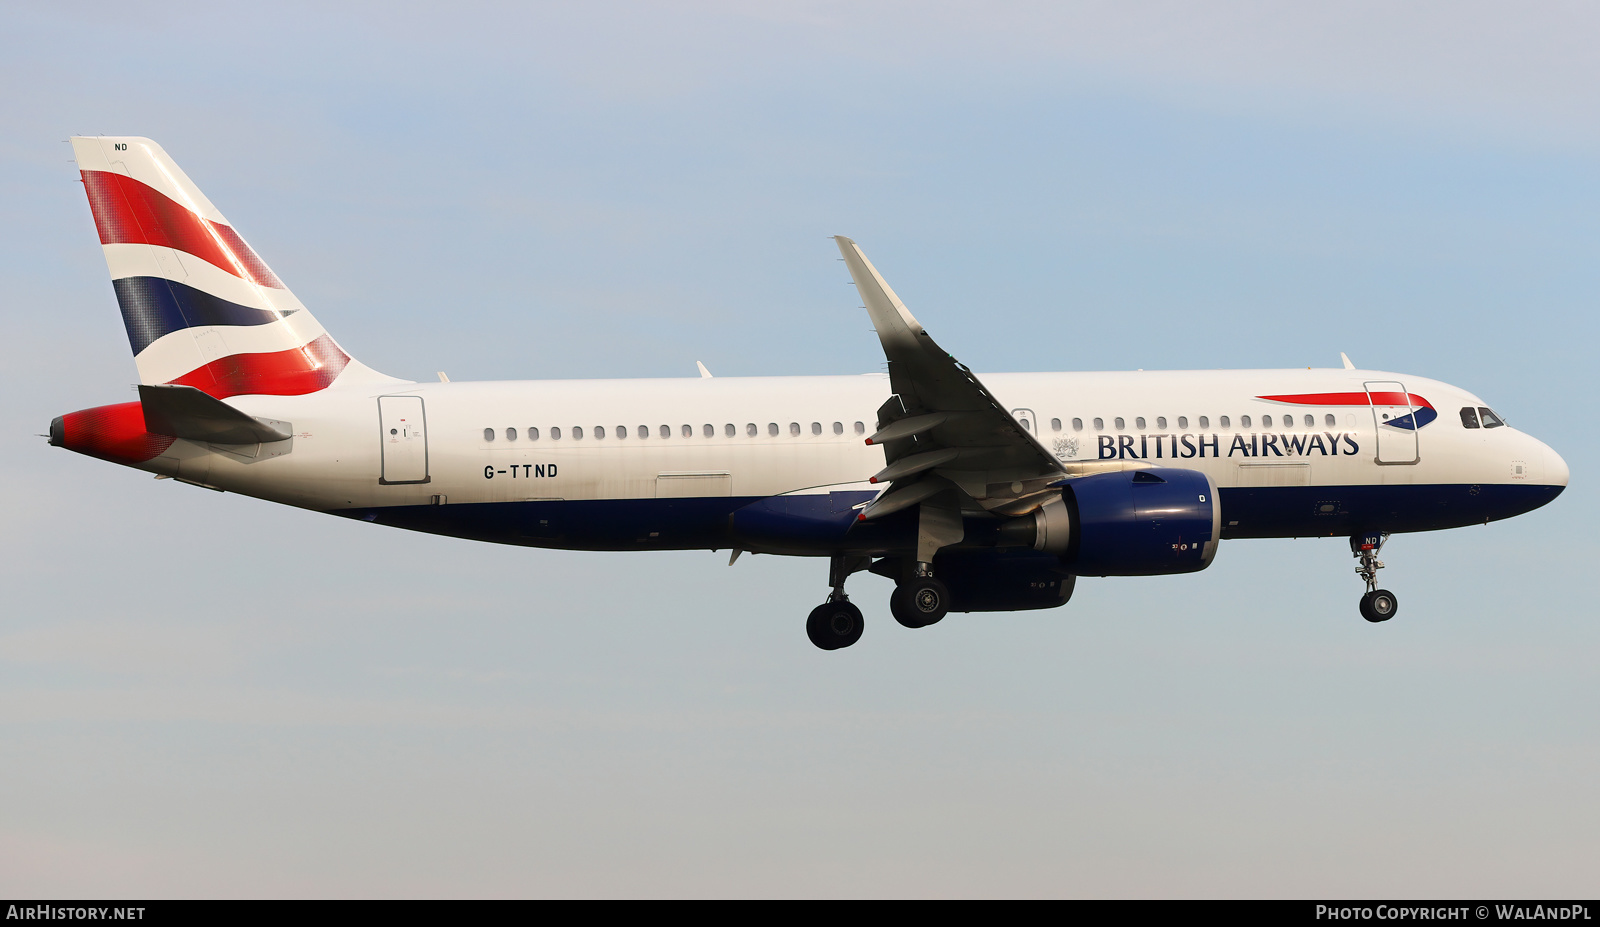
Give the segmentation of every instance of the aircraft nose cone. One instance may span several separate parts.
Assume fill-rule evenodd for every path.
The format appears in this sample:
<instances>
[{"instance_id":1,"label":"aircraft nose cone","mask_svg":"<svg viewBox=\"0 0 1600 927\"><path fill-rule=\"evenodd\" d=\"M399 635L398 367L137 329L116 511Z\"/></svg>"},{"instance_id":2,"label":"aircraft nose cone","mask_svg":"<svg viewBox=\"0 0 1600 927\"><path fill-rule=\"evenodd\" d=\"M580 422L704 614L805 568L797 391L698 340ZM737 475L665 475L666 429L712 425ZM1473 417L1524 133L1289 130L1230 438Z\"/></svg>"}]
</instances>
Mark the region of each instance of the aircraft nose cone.
<instances>
[{"instance_id":1,"label":"aircraft nose cone","mask_svg":"<svg viewBox=\"0 0 1600 927\"><path fill-rule=\"evenodd\" d=\"M1567 464L1561 456L1551 449L1545 447L1545 468L1548 480L1551 485L1567 486L1570 472Z\"/></svg>"}]
</instances>

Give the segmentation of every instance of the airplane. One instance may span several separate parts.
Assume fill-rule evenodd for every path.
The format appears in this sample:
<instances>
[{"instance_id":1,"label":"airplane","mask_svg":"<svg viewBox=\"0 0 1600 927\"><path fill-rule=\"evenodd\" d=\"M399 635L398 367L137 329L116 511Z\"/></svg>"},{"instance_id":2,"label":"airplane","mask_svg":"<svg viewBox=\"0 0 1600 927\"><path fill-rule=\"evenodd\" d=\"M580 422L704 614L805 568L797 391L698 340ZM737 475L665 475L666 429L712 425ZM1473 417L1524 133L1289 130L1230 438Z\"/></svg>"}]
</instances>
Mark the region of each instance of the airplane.
<instances>
[{"instance_id":1,"label":"airplane","mask_svg":"<svg viewBox=\"0 0 1600 927\"><path fill-rule=\"evenodd\" d=\"M834 238L887 357L887 372L850 376L713 377L702 363L695 378L423 383L383 375L357 361L320 324L159 145L141 136L71 138L140 379L138 400L66 413L51 422L49 444L208 489L233 492L386 526L503 544L582 550L715 550L828 558L830 595L806 619L808 639L823 651L850 647L863 635L863 614L844 592L847 578L865 570L894 580L889 611L901 626L925 629L949 614L1051 608L1068 602L1079 577L1179 574L1206 569L1224 538L1347 537L1365 589L1359 612L1374 624L1397 614L1396 595L1377 586L1378 554L1391 534L1483 524L1540 508L1564 491L1570 473L1562 457L1461 388L1418 376L1356 368L1343 354L1341 369L974 374L933 340L851 238Z\"/></svg>"}]
</instances>

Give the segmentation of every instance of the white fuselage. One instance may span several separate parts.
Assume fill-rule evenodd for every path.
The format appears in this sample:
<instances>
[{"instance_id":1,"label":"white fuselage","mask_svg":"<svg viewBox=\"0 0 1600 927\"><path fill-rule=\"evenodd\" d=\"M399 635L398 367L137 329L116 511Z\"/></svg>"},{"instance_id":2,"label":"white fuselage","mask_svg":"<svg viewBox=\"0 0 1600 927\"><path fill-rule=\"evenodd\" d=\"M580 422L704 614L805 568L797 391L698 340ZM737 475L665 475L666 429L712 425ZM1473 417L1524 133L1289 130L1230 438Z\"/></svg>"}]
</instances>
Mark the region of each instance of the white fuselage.
<instances>
[{"instance_id":1,"label":"white fuselage","mask_svg":"<svg viewBox=\"0 0 1600 927\"><path fill-rule=\"evenodd\" d=\"M254 416L288 422L295 438L261 448L255 457L181 440L145 468L214 487L323 511L430 505L641 500L686 497L748 499L778 494L879 489L865 482L885 465L882 450L864 443L875 428L874 413L890 393L886 374L856 376L479 382L341 386L298 397L239 396L231 403ZM1510 427L1466 429L1457 408L1484 406L1476 396L1441 382L1375 370L1285 370L992 374L981 379L1068 469L1162 466L1201 470L1224 492L1250 488L1565 486L1567 465L1545 444ZM1377 407L1274 402L1260 396L1362 393L1368 383L1398 382L1437 409L1437 420L1407 431L1384 425ZM380 419L379 397L416 397L424 420L419 429L411 415L411 473L384 482L386 445L392 468L401 450ZM1331 534L1309 513L1288 534ZM1232 535L1276 534L1245 528Z\"/></svg>"}]
</instances>

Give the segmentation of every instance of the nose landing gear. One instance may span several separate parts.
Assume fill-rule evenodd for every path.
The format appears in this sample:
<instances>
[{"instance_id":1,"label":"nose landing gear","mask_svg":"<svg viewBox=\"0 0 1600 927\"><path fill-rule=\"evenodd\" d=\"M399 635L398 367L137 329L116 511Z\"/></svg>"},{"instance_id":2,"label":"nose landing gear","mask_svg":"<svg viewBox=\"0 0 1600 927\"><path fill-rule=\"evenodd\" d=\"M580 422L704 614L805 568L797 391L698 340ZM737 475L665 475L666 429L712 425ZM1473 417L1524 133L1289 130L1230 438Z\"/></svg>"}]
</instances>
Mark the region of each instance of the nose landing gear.
<instances>
[{"instance_id":1,"label":"nose landing gear","mask_svg":"<svg viewBox=\"0 0 1600 927\"><path fill-rule=\"evenodd\" d=\"M1359 561L1356 571L1364 580L1368 590L1360 599L1360 612L1367 621L1375 623L1386 621L1393 617L1397 610L1397 599L1391 591L1376 588L1376 571L1386 566L1376 556L1389 537L1388 532L1351 536L1350 541L1352 553Z\"/></svg>"}]
</instances>

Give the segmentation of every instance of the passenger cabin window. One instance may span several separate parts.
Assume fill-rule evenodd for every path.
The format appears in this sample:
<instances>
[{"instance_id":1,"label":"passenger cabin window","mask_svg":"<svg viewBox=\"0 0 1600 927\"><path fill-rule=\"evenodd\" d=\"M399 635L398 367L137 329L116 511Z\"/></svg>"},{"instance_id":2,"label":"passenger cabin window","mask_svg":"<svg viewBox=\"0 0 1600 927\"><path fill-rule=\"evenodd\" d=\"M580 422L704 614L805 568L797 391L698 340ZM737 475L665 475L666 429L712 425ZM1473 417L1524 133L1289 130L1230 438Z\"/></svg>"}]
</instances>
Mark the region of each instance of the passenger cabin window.
<instances>
[{"instance_id":1,"label":"passenger cabin window","mask_svg":"<svg viewBox=\"0 0 1600 927\"><path fill-rule=\"evenodd\" d=\"M756 437L759 431L758 426L754 423L747 423L746 428L747 437Z\"/></svg>"},{"instance_id":2,"label":"passenger cabin window","mask_svg":"<svg viewBox=\"0 0 1600 927\"><path fill-rule=\"evenodd\" d=\"M865 432L864 422L858 421L854 423L854 431L856 435L863 435Z\"/></svg>"},{"instance_id":3,"label":"passenger cabin window","mask_svg":"<svg viewBox=\"0 0 1600 927\"><path fill-rule=\"evenodd\" d=\"M540 438L540 432L538 428L533 426L531 426L526 429L528 440L533 441L538 441Z\"/></svg>"},{"instance_id":4,"label":"passenger cabin window","mask_svg":"<svg viewBox=\"0 0 1600 927\"><path fill-rule=\"evenodd\" d=\"M842 435L844 432L844 427L842 422L836 422L833 423L833 433L836 435Z\"/></svg>"},{"instance_id":5,"label":"passenger cabin window","mask_svg":"<svg viewBox=\"0 0 1600 927\"><path fill-rule=\"evenodd\" d=\"M777 423L768 423L768 435L774 437L779 434L779 427Z\"/></svg>"},{"instance_id":6,"label":"passenger cabin window","mask_svg":"<svg viewBox=\"0 0 1600 927\"><path fill-rule=\"evenodd\" d=\"M1140 416L1135 418L1136 428L1137 430L1142 431L1146 430L1146 421L1144 417Z\"/></svg>"},{"instance_id":7,"label":"passenger cabin window","mask_svg":"<svg viewBox=\"0 0 1600 927\"><path fill-rule=\"evenodd\" d=\"M660 437L664 439L670 438L672 433L671 426L663 424L659 429ZM688 437L692 435L692 430L688 426L684 426L684 437Z\"/></svg>"},{"instance_id":8,"label":"passenger cabin window","mask_svg":"<svg viewBox=\"0 0 1600 927\"><path fill-rule=\"evenodd\" d=\"M559 426L555 426L550 429L551 440L561 440L561 429Z\"/></svg>"},{"instance_id":9,"label":"passenger cabin window","mask_svg":"<svg viewBox=\"0 0 1600 927\"><path fill-rule=\"evenodd\" d=\"M1251 427L1251 418L1248 414L1241 416L1241 426L1246 428ZM1226 419L1224 419L1224 426L1226 426Z\"/></svg>"},{"instance_id":10,"label":"passenger cabin window","mask_svg":"<svg viewBox=\"0 0 1600 927\"><path fill-rule=\"evenodd\" d=\"M582 426L573 426L571 430L573 440L583 440L583 430Z\"/></svg>"},{"instance_id":11,"label":"passenger cabin window","mask_svg":"<svg viewBox=\"0 0 1600 927\"><path fill-rule=\"evenodd\" d=\"M811 425L811 433L815 436L821 435L823 430L821 422L813 422Z\"/></svg>"},{"instance_id":12,"label":"passenger cabin window","mask_svg":"<svg viewBox=\"0 0 1600 927\"><path fill-rule=\"evenodd\" d=\"M1198 417L1198 426L1202 429L1206 429L1210 427L1209 417L1203 415Z\"/></svg>"},{"instance_id":13,"label":"passenger cabin window","mask_svg":"<svg viewBox=\"0 0 1600 927\"><path fill-rule=\"evenodd\" d=\"M1491 428L1500 427L1506 424L1498 415L1486 407L1479 407L1478 410L1480 414L1484 428Z\"/></svg>"},{"instance_id":14,"label":"passenger cabin window","mask_svg":"<svg viewBox=\"0 0 1600 927\"><path fill-rule=\"evenodd\" d=\"M1167 420L1165 416L1157 416L1157 427L1162 430L1165 430L1168 426Z\"/></svg>"},{"instance_id":15,"label":"passenger cabin window","mask_svg":"<svg viewBox=\"0 0 1600 927\"><path fill-rule=\"evenodd\" d=\"M1093 426L1096 431L1104 431L1104 423L1103 418L1097 417L1093 419Z\"/></svg>"},{"instance_id":16,"label":"passenger cabin window","mask_svg":"<svg viewBox=\"0 0 1600 927\"><path fill-rule=\"evenodd\" d=\"M487 427L483 429L483 437L485 442L493 442L495 439L495 432L493 428Z\"/></svg>"},{"instance_id":17,"label":"passenger cabin window","mask_svg":"<svg viewBox=\"0 0 1600 927\"><path fill-rule=\"evenodd\" d=\"M606 431L604 426L594 426L593 430L595 439L600 441L606 437Z\"/></svg>"},{"instance_id":18,"label":"passenger cabin window","mask_svg":"<svg viewBox=\"0 0 1600 927\"><path fill-rule=\"evenodd\" d=\"M1125 430L1125 419L1119 416L1114 419L1114 423L1116 430L1121 431Z\"/></svg>"},{"instance_id":19,"label":"passenger cabin window","mask_svg":"<svg viewBox=\"0 0 1600 927\"><path fill-rule=\"evenodd\" d=\"M1220 427L1225 429L1230 427L1230 417L1225 415L1219 417L1219 423Z\"/></svg>"},{"instance_id":20,"label":"passenger cabin window","mask_svg":"<svg viewBox=\"0 0 1600 927\"><path fill-rule=\"evenodd\" d=\"M628 437L629 429L625 426L616 426L615 433L618 439L624 439Z\"/></svg>"},{"instance_id":21,"label":"passenger cabin window","mask_svg":"<svg viewBox=\"0 0 1600 927\"><path fill-rule=\"evenodd\" d=\"M638 428L638 437L643 438L648 438L650 433L648 426L640 425ZM662 438L669 438L671 433L670 426L662 425L660 428L660 434Z\"/></svg>"},{"instance_id":22,"label":"passenger cabin window","mask_svg":"<svg viewBox=\"0 0 1600 927\"><path fill-rule=\"evenodd\" d=\"M731 438L736 436L737 430L735 425L731 423L727 423L724 427L724 432L725 436Z\"/></svg>"},{"instance_id":23,"label":"passenger cabin window","mask_svg":"<svg viewBox=\"0 0 1600 927\"><path fill-rule=\"evenodd\" d=\"M1273 420L1271 415L1262 415L1262 427L1267 428L1272 426ZM1284 427L1288 427L1292 425L1292 416L1284 416L1283 421Z\"/></svg>"},{"instance_id":24,"label":"passenger cabin window","mask_svg":"<svg viewBox=\"0 0 1600 927\"><path fill-rule=\"evenodd\" d=\"M801 427L799 423L791 422L789 426L789 430L791 437L798 437L801 433Z\"/></svg>"},{"instance_id":25,"label":"passenger cabin window","mask_svg":"<svg viewBox=\"0 0 1600 927\"><path fill-rule=\"evenodd\" d=\"M1476 410L1474 407L1469 406L1460 408L1460 416L1463 427L1469 429L1479 429L1480 425Z\"/></svg>"},{"instance_id":26,"label":"passenger cabin window","mask_svg":"<svg viewBox=\"0 0 1600 927\"><path fill-rule=\"evenodd\" d=\"M518 433L516 427L509 427L505 429L505 436L508 441L516 441L518 437Z\"/></svg>"},{"instance_id":27,"label":"passenger cabin window","mask_svg":"<svg viewBox=\"0 0 1600 927\"><path fill-rule=\"evenodd\" d=\"M1328 427L1336 427L1336 419L1335 415L1331 413L1327 413L1324 418L1325 426ZM1313 420L1311 416L1307 416L1308 420Z\"/></svg>"},{"instance_id":28,"label":"passenger cabin window","mask_svg":"<svg viewBox=\"0 0 1600 927\"><path fill-rule=\"evenodd\" d=\"M1177 420L1178 428L1181 430L1187 430L1189 426L1188 420L1186 416L1179 416Z\"/></svg>"},{"instance_id":29,"label":"passenger cabin window","mask_svg":"<svg viewBox=\"0 0 1600 927\"><path fill-rule=\"evenodd\" d=\"M1062 421L1058 418L1051 418L1051 428L1053 432L1058 432L1062 430Z\"/></svg>"},{"instance_id":30,"label":"passenger cabin window","mask_svg":"<svg viewBox=\"0 0 1600 927\"><path fill-rule=\"evenodd\" d=\"M1083 419L1074 417L1072 420L1072 427L1074 431L1081 431L1084 426Z\"/></svg>"}]
</instances>

